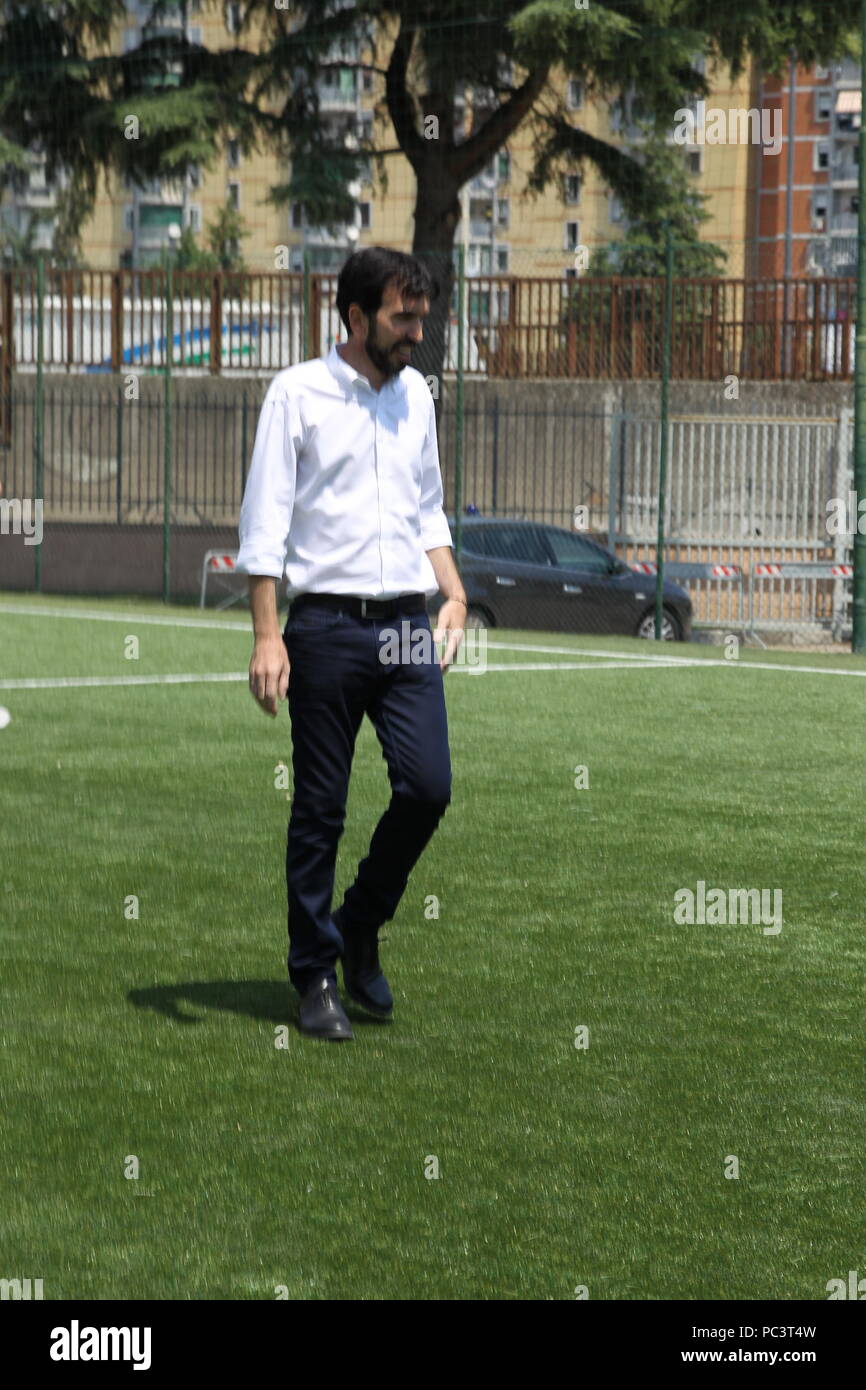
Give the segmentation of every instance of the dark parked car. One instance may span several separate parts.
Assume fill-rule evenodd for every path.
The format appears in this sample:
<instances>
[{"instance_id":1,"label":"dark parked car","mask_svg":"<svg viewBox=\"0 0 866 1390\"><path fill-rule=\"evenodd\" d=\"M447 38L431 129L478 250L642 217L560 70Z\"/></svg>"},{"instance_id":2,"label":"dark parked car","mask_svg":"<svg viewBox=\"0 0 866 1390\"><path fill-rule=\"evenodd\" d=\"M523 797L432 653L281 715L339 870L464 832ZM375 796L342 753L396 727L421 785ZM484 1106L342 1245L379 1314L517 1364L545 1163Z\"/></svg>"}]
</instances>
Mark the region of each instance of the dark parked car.
<instances>
[{"instance_id":1,"label":"dark parked car","mask_svg":"<svg viewBox=\"0 0 866 1390\"><path fill-rule=\"evenodd\" d=\"M590 538L552 525L522 520L471 516L461 519L461 572L469 603L467 625L654 637L655 577L639 574ZM687 640L691 632L692 606L689 596L679 585L665 580L663 591L663 636L665 640ZM431 603L431 610L437 611L442 599L438 595ZM454 519L449 518L453 536Z\"/></svg>"}]
</instances>

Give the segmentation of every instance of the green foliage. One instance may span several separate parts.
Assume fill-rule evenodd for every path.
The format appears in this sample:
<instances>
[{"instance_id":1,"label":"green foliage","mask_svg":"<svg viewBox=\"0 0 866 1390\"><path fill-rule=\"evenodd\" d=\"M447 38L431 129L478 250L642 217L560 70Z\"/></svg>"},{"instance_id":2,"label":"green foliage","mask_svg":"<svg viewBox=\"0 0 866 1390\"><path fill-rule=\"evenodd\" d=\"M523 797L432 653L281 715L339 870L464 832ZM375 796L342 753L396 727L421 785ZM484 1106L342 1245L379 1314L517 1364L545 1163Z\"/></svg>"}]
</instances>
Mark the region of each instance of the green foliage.
<instances>
[{"instance_id":1,"label":"green foliage","mask_svg":"<svg viewBox=\"0 0 866 1390\"><path fill-rule=\"evenodd\" d=\"M562 78L571 75L583 82L588 94L611 100L628 91L656 130L670 128L676 110L709 90L695 60L722 59L738 71L751 51L768 71L781 70L793 45L804 63L832 58L852 46L861 0L733 0L711 7L702 0L597 0L580 10L569 0L497 0L479 9L473 0L365 0L343 8L317 0L296 0L290 13L270 0L246 0L242 32L213 52L154 22L144 27L142 43L130 53L111 53L109 42L126 20L124 0L13 0L0 13L0 169L16 150L44 150L47 176L75 188L63 211L62 246L74 249L77 231L93 206L99 176L178 177L193 164L211 166L229 134L245 151L264 145L292 166L291 176L270 190L273 202L299 200L313 223L335 228L354 211L348 186L371 151L357 142L352 112L323 121L320 79L329 66L357 75L360 65L338 55L355 43L372 48L372 63L385 85L378 111L394 138L376 164L398 156L409 161L417 183L414 245L449 256L460 215L460 191L524 125L535 142L527 189L536 194L566 170L588 160L623 201L629 196L645 206L633 215L630 255L639 266L650 261L657 222L671 211L654 173L613 142L590 135L561 98ZM476 118L467 137L454 130L455 99L471 88ZM164 0L151 6L154 21L178 7ZM127 115L139 118L138 138L128 138ZM425 120L437 122L438 139L425 138ZM690 248L689 265L709 255ZM698 239L681 226L682 241Z\"/></svg>"},{"instance_id":2,"label":"green foliage","mask_svg":"<svg viewBox=\"0 0 866 1390\"><path fill-rule=\"evenodd\" d=\"M173 264L180 270L227 271L243 272L246 268L240 252L240 241L251 235L239 211L228 204L219 210L205 228L205 247L198 246L194 232L188 227L183 229Z\"/></svg>"},{"instance_id":3,"label":"green foliage","mask_svg":"<svg viewBox=\"0 0 866 1390\"><path fill-rule=\"evenodd\" d=\"M36 266L39 256L36 240L40 223L47 219L43 210L33 209L29 213L26 225L22 231L17 231L7 220L0 218L0 264L4 268L24 268Z\"/></svg>"},{"instance_id":4,"label":"green foliage","mask_svg":"<svg viewBox=\"0 0 866 1390\"><path fill-rule=\"evenodd\" d=\"M636 178L621 178L619 195L628 224L624 238L592 254L588 273L598 276L611 275L651 276L665 274L666 228L671 227L674 273L678 276L711 276L723 273L726 256L720 246L699 240L700 226L710 218L705 208L707 199L694 182L685 165L681 148L666 141L662 131L645 127L643 141L626 153L635 163Z\"/></svg>"}]
</instances>

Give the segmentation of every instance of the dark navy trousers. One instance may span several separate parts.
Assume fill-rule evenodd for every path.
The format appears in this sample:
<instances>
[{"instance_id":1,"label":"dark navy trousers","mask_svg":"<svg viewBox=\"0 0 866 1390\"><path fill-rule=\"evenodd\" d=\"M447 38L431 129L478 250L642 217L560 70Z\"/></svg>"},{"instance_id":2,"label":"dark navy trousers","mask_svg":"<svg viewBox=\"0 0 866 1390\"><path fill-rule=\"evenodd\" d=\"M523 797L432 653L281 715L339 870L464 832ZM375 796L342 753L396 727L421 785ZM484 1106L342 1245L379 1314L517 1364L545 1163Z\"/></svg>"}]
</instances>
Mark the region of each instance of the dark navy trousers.
<instances>
[{"instance_id":1,"label":"dark navy trousers","mask_svg":"<svg viewBox=\"0 0 866 1390\"><path fill-rule=\"evenodd\" d=\"M387 766L392 795L340 910L343 931L375 930L394 915L413 868L451 800L451 771L443 676L432 639L411 639L420 628L430 633L430 619L425 613L375 619L311 604L291 610L283 635L290 662L288 700L292 734L294 782L286 852L290 981L302 995L324 974L336 981L336 961L344 946L341 934L331 915L337 847L343 832L352 759L358 730L366 712L374 725ZM401 635L399 657L429 655L429 660L394 660L396 643L386 646L388 633ZM382 651L392 659L379 660Z\"/></svg>"}]
</instances>

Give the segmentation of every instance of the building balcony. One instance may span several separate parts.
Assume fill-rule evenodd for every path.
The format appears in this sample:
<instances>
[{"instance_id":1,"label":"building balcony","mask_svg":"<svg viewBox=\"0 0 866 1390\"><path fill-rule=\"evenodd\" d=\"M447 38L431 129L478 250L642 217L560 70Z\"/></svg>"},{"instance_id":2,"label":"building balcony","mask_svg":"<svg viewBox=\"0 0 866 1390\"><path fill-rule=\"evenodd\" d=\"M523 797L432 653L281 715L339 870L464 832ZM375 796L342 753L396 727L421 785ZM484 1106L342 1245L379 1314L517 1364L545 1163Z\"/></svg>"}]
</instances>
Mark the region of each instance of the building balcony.
<instances>
[{"instance_id":1,"label":"building balcony","mask_svg":"<svg viewBox=\"0 0 866 1390\"><path fill-rule=\"evenodd\" d=\"M305 228L303 233L304 245L310 248L329 248L344 249L350 244L349 231L349 223L342 228L338 228L336 235L332 233L325 227L311 227Z\"/></svg>"},{"instance_id":2,"label":"building balcony","mask_svg":"<svg viewBox=\"0 0 866 1390\"><path fill-rule=\"evenodd\" d=\"M320 111L332 113L354 113L357 108L357 97L354 90L344 90L334 87L325 87L320 85L317 89Z\"/></svg>"},{"instance_id":3,"label":"building balcony","mask_svg":"<svg viewBox=\"0 0 866 1390\"><path fill-rule=\"evenodd\" d=\"M854 212L833 213L829 220L829 229L832 235L840 234L847 235L856 234L858 230L858 214Z\"/></svg>"},{"instance_id":4,"label":"building balcony","mask_svg":"<svg viewBox=\"0 0 866 1390\"><path fill-rule=\"evenodd\" d=\"M856 162L848 158L840 158L833 161L831 168L831 181L834 186L857 187L859 180L859 167Z\"/></svg>"},{"instance_id":5,"label":"building balcony","mask_svg":"<svg viewBox=\"0 0 866 1390\"><path fill-rule=\"evenodd\" d=\"M858 242L856 237L844 236L830 238L825 255L820 262L823 274L830 276L847 276L856 274L858 254Z\"/></svg>"}]
</instances>

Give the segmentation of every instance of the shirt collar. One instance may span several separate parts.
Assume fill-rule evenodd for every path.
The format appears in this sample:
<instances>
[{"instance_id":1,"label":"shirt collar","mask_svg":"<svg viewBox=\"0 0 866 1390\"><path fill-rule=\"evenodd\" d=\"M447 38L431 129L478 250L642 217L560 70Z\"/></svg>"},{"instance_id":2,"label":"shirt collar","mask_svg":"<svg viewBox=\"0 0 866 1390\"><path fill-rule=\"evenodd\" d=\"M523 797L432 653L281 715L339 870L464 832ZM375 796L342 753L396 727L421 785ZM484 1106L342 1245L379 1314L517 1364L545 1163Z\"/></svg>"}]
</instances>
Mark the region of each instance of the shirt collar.
<instances>
[{"instance_id":1,"label":"shirt collar","mask_svg":"<svg viewBox=\"0 0 866 1390\"><path fill-rule=\"evenodd\" d=\"M348 387L353 388L356 382L362 382L370 391L374 390L367 377L358 371L338 353L336 342L331 347L325 361L332 373ZM380 391L374 393L380 395L386 391L401 388L405 389L405 383L401 382L402 373L386 380Z\"/></svg>"}]
</instances>

